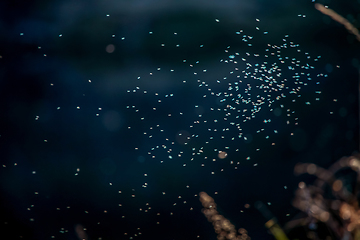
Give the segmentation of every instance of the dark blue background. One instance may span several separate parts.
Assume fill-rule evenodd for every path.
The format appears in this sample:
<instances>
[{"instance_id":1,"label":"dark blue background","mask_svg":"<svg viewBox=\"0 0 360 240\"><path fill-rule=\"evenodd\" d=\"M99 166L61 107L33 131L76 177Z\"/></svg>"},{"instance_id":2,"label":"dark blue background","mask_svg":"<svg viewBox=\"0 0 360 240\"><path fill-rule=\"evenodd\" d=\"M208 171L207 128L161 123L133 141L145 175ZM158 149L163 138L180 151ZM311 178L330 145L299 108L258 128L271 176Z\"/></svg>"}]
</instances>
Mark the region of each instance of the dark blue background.
<instances>
[{"instance_id":1,"label":"dark blue background","mask_svg":"<svg viewBox=\"0 0 360 240\"><path fill-rule=\"evenodd\" d=\"M73 229L78 223L86 227L89 239L198 239L216 239L216 234L201 212L201 205L196 196L202 190L214 197L220 212L236 226L246 228L253 239L273 239L264 226L267 220L253 207L256 201L269 202L268 207L282 226L300 212L290 205L298 182L304 180L311 182L313 178L305 176L297 177L292 173L297 162L312 162L326 168L341 157L358 150L359 142L358 95L359 43L344 27L318 12L311 1L251 1L205 1L86 0L66 1L1 1L0 6L0 197L1 235L13 239L78 239ZM293 57L305 64L309 61L303 53L308 52L312 59L321 56L318 62L311 62L315 68L305 71L315 77L319 73L328 74L328 78L319 78L302 87L298 97L289 93L294 84L290 71L284 68L282 77L287 78L290 89L284 91L286 97L274 102L272 107L282 111L278 117L265 104L255 118L243 124L241 114L238 119L249 142L237 137L237 130L224 121L214 124L213 119L223 119L225 106L204 87L199 87L197 80L206 81L215 93L227 91L228 83L240 80L228 74L234 66L219 61L229 58L230 53L239 52L238 62L249 53L260 53L259 57L248 57L247 61L252 64L264 62L268 43L280 46L288 33L288 40L300 45L301 53L284 49L281 57ZM360 20L360 1L326 1L332 9L346 17L358 27ZM175 137L182 130L194 135L186 146L179 143ZM173 160L166 151L150 148L163 145L173 149ZM251 92L253 98L264 93L253 82ZM240 40L243 34L253 36L252 47ZM217 158L217 150L227 151L228 157L222 160ZM219 129L210 142L209 127ZM110 43L116 47L112 54L104 51ZM198 120L209 120L208 124L193 124ZM203 154L192 156L194 147L196 154L202 146ZM220 139L222 128L231 128ZM215 80L229 77L217 86ZM175 157L180 151L184 152L181 158ZM241 29L245 30L240 36L235 33ZM210 112L210 107L223 110ZM138 86L140 91L128 93ZM267 61L278 62L274 56ZM287 109L295 112L288 117ZM264 123L263 119L271 119L271 123ZM236 120L234 113L229 119ZM173 98L164 96L173 93ZM229 52L223 52L230 45ZM242 91L247 87L239 85ZM143 212L150 206L148 213Z\"/></svg>"}]
</instances>

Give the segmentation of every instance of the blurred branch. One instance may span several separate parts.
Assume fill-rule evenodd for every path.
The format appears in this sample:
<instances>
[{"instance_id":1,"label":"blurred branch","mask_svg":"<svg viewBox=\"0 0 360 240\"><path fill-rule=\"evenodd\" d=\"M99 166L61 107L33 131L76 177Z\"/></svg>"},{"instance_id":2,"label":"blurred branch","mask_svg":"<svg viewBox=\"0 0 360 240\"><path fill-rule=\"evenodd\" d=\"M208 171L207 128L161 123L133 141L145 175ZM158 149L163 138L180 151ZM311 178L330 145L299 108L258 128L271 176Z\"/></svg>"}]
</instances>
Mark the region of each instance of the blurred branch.
<instances>
[{"instance_id":1,"label":"blurred branch","mask_svg":"<svg viewBox=\"0 0 360 240\"><path fill-rule=\"evenodd\" d=\"M81 224L77 224L75 227L75 231L77 236L79 240L88 240L88 237L85 231L86 230Z\"/></svg>"},{"instance_id":2,"label":"blurred branch","mask_svg":"<svg viewBox=\"0 0 360 240\"><path fill-rule=\"evenodd\" d=\"M315 7L316 9L324 14L329 16L334 20L345 26L344 27L351 33L354 34L359 42L360 42L360 35L358 29L353 25L345 18L340 15L333 10L324 6L324 5L317 3L316 2Z\"/></svg>"},{"instance_id":3,"label":"blurred branch","mask_svg":"<svg viewBox=\"0 0 360 240\"><path fill-rule=\"evenodd\" d=\"M293 203L294 206L308 215L305 218L291 221L287 225L288 228L294 228L297 224L305 225L316 224L316 222L322 222L326 224L336 236L337 239L360 240L360 211L357 197L359 184L360 160L356 155L349 157L344 157L335 163L327 170L319 167L314 164L300 163L295 166L295 174L301 174L306 173L317 176L317 180L311 185L307 186L304 182L300 182ZM350 168L357 173L356 184L351 192L344 187L343 181L336 178L334 174L345 168ZM325 186L329 186L335 199L325 199Z\"/></svg>"},{"instance_id":4,"label":"blurred branch","mask_svg":"<svg viewBox=\"0 0 360 240\"><path fill-rule=\"evenodd\" d=\"M214 199L204 192L200 192L199 194L200 198L200 202L202 203L203 207L202 212L208 220L210 223L211 221L213 225L216 233L218 234L217 239L219 240L223 240L227 239L232 240L250 240L251 238L247 235L247 231L243 228L238 229L238 235L234 225L227 219L223 216L219 214L219 213L216 209L216 204L214 201Z\"/></svg>"}]
</instances>

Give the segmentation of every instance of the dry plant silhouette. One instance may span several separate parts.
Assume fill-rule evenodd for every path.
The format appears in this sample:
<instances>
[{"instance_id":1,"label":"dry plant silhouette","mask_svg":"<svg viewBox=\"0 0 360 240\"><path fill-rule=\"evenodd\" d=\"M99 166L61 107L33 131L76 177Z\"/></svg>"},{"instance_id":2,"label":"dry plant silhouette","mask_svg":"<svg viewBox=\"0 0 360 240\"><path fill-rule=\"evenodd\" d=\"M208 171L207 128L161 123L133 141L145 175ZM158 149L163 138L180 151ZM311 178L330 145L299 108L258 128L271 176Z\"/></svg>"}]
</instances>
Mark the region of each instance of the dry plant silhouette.
<instances>
[{"instance_id":1,"label":"dry plant silhouette","mask_svg":"<svg viewBox=\"0 0 360 240\"><path fill-rule=\"evenodd\" d=\"M335 239L360 240L360 211L358 199L358 190L360 186L360 161L358 156L352 156L350 157L344 157L332 165L328 170L311 163L300 163L295 166L295 174L299 175L305 173L316 176L317 178L313 185L307 185L303 182L300 182L293 201L293 206L305 213L305 217L295 219L290 221L285 225L284 229L288 232L297 227L301 227L305 226L311 230L306 233L308 239L323 239L324 233L320 233L316 231L318 222L326 225L329 230L325 240ZM217 239L222 240L228 239L231 240L251 240L245 229L241 227L237 232L234 225L217 211L217 206L213 198L204 192L200 192L200 200L204 208L201 210L211 224L212 223L217 234ZM342 180L336 178L336 173L347 168L352 169L356 174L356 182L352 192L348 190ZM275 217L266 223L265 225L277 240L283 240L288 239L282 230L277 224Z\"/></svg>"},{"instance_id":2,"label":"dry plant silhouette","mask_svg":"<svg viewBox=\"0 0 360 240\"><path fill-rule=\"evenodd\" d=\"M345 26L344 27L349 31L349 32L355 35L358 41L360 41L360 35L358 29L353 25L345 18L340 15L333 10L324 6L324 5L317 3L316 2L315 7L316 9L324 14L329 16L334 20Z\"/></svg>"},{"instance_id":3,"label":"dry plant silhouette","mask_svg":"<svg viewBox=\"0 0 360 240\"><path fill-rule=\"evenodd\" d=\"M288 222L285 228L290 229L298 225L303 225L315 224L318 222L324 222L332 232L333 236L329 236L329 239L352 239L356 240L360 239L360 212L358 200L358 191L360 184L360 161L358 156L353 156L349 157L344 157L335 163L328 169L324 169L313 164L305 163L300 163L295 166L295 174L301 174L306 173L317 176L317 178L313 185L307 186L304 182L300 182L293 203L295 207L306 213L306 217L298 219ZM345 168L349 168L355 171L356 175L356 183L350 192L344 185L343 181L334 177L337 173ZM316 236L316 230L312 234L314 239L321 239Z\"/></svg>"},{"instance_id":4,"label":"dry plant silhouette","mask_svg":"<svg viewBox=\"0 0 360 240\"><path fill-rule=\"evenodd\" d=\"M208 220L208 221L212 223L217 234L217 240L223 240L227 239L232 240L249 240L251 239L248 235L246 230L244 228L240 228L237 232L234 225L217 211L217 206L213 198L208 195L208 194L204 192L200 192L199 194L201 202L203 206L202 212Z\"/></svg>"},{"instance_id":5,"label":"dry plant silhouette","mask_svg":"<svg viewBox=\"0 0 360 240\"><path fill-rule=\"evenodd\" d=\"M204 214L208 221L212 223L215 231L217 234L217 239L220 240L252 240L247 233L247 230L243 228L239 228L236 232L235 226L226 218L217 211L217 206L213 198L209 196L206 192L200 192L199 194L200 198L199 199L203 206L202 213ZM289 240L285 234L278 224L276 219L277 218L273 217L265 223L265 225L277 240ZM267 209L265 207L260 201L256 203L258 210L265 215L270 216Z\"/></svg>"}]
</instances>

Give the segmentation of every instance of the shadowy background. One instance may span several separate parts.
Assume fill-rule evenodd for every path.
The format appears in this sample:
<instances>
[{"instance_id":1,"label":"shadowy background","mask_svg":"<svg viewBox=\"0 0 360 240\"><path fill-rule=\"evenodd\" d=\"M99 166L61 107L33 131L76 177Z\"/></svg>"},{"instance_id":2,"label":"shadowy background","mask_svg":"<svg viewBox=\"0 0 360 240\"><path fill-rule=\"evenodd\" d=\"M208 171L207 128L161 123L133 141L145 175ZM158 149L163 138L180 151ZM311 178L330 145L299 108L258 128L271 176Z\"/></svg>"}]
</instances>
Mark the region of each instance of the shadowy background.
<instances>
[{"instance_id":1,"label":"shadowy background","mask_svg":"<svg viewBox=\"0 0 360 240\"><path fill-rule=\"evenodd\" d=\"M78 239L75 228L79 224L85 228L89 239L216 239L216 234L201 212L201 205L196 194L203 190L215 199L221 214L230 219L237 228L244 227L253 239L273 239L264 226L267 220L253 207L256 201L263 201L283 225L299 212L290 205L299 181L313 181L311 176L294 177L293 170L296 162L312 162L326 168L341 157L359 150L358 97L359 42L342 26L315 10L313 2L300 0L290 1L244 0L230 1L201 0L197 1L133 0L82 0L40 1L0 1L0 8L0 213L1 239ZM274 102L271 108L265 105L255 118L243 124L241 113L238 120L248 141L238 137L238 130L224 121L207 125L203 122L191 128L194 122L224 118L225 105L196 80L206 81L214 92L227 92L228 83L240 80L229 74L235 67L220 61L239 51L236 61L241 62L247 51L251 56L247 60L251 65L264 63L268 43L280 46L285 35L298 46L301 52L282 50L281 57L297 58L303 66L309 61L304 52L308 52L312 59L321 56L318 62L310 62L316 68L307 70L298 68L294 71L311 73L314 78L308 86L301 86L300 96L289 94L295 81L287 69L282 69L290 88L283 91L286 97ZM360 17L360 1L330 1L321 1L359 27ZM223 140L220 133L214 133L214 140L210 140L208 128L228 129ZM253 35L252 47L242 41L242 35ZM264 94L253 82L251 95ZM226 159L217 159L218 150L229 152ZM179 138L179 132L191 137L190 141ZM166 144L167 150L160 150L155 147ZM318 73L329 75L315 80ZM245 94L245 87L240 85L240 94ZM210 108L222 108L217 112L211 112ZM271 119L271 123L264 124L263 119ZM216 79L221 79L222 83L216 86ZM238 74L243 78L242 65ZM280 62L271 56L269 61ZM229 119L236 120L234 114ZM241 35L235 34L242 29Z\"/></svg>"}]
</instances>

